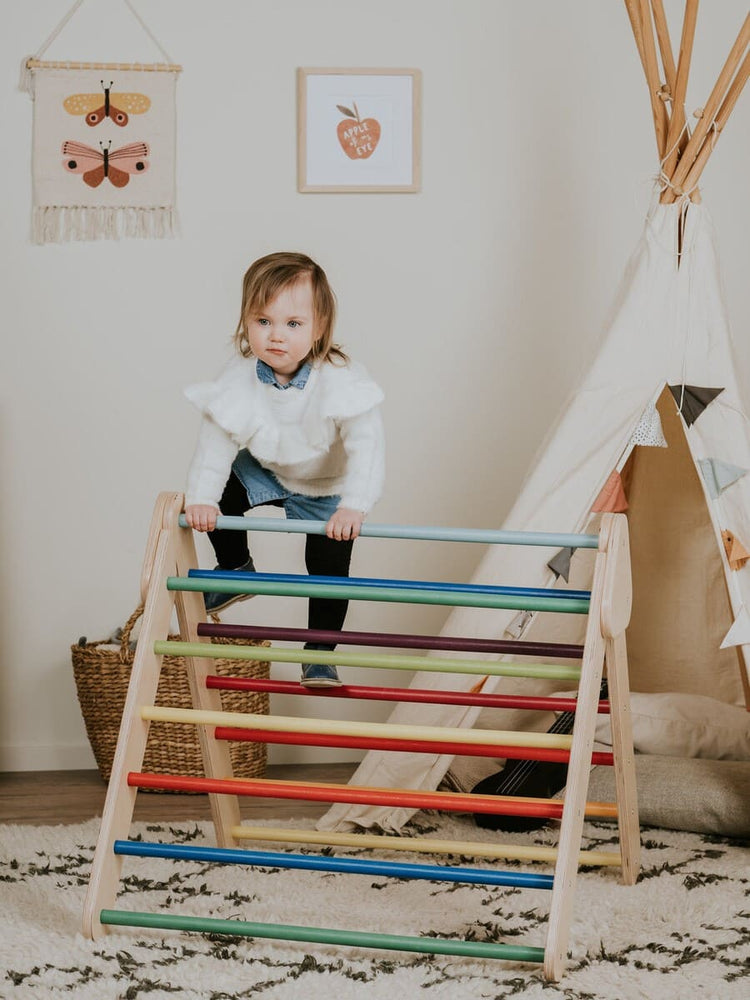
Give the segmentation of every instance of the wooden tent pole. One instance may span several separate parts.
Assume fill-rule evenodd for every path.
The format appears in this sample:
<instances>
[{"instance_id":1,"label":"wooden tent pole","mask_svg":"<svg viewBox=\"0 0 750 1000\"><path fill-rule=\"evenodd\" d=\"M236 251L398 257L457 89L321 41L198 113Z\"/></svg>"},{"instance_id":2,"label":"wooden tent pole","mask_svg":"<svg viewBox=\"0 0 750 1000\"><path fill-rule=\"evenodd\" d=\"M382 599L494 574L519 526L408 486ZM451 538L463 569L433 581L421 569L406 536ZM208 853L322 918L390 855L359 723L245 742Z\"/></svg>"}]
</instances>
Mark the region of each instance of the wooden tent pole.
<instances>
[{"instance_id":1,"label":"wooden tent pole","mask_svg":"<svg viewBox=\"0 0 750 1000\"><path fill-rule=\"evenodd\" d=\"M654 122L659 160L663 158L666 147L666 138L668 126L668 114L666 106L661 97L661 88L651 12L648 0L640 0L643 49L644 62Z\"/></svg>"},{"instance_id":2,"label":"wooden tent pole","mask_svg":"<svg viewBox=\"0 0 750 1000\"><path fill-rule=\"evenodd\" d=\"M642 65L645 73L646 67L643 48L643 33L640 15L639 0L625 0L625 5L631 24L637 48Z\"/></svg>"},{"instance_id":3,"label":"wooden tent pole","mask_svg":"<svg viewBox=\"0 0 750 1000\"><path fill-rule=\"evenodd\" d=\"M673 95L673 106L666 144L666 157L663 167L663 172L670 180L677 163L680 147L684 151L688 137L683 133L682 141L677 138L684 129L686 119L684 109L697 17L699 0L686 0L685 11ZM667 189L662 193L661 202L667 202L671 190Z\"/></svg>"},{"instance_id":4,"label":"wooden tent pole","mask_svg":"<svg viewBox=\"0 0 750 1000\"><path fill-rule=\"evenodd\" d=\"M624 0L648 86L659 154L662 159L668 121L667 110L659 95L660 87L656 53L651 25L651 18L648 0ZM648 19L648 31L644 16Z\"/></svg>"},{"instance_id":5,"label":"wooden tent pole","mask_svg":"<svg viewBox=\"0 0 750 1000\"><path fill-rule=\"evenodd\" d=\"M652 11L665 79L668 86L670 97L675 94L676 70L671 42L666 17L662 0L651 0Z\"/></svg>"},{"instance_id":6,"label":"wooden tent pole","mask_svg":"<svg viewBox=\"0 0 750 1000\"><path fill-rule=\"evenodd\" d=\"M750 52L745 57L741 66L730 87L715 119L716 129L713 134L709 134L705 140L684 182L685 189L689 190L697 184L707 161L712 152L725 125L750 75Z\"/></svg>"},{"instance_id":7,"label":"wooden tent pole","mask_svg":"<svg viewBox=\"0 0 750 1000\"><path fill-rule=\"evenodd\" d=\"M684 188L686 179L700 151L707 133L713 123L720 104L738 67L747 47L750 42L750 14L748 14L721 72L697 125L676 167L671 180L672 185L667 201L674 201L676 197L675 191Z\"/></svg>"}]
</instances>

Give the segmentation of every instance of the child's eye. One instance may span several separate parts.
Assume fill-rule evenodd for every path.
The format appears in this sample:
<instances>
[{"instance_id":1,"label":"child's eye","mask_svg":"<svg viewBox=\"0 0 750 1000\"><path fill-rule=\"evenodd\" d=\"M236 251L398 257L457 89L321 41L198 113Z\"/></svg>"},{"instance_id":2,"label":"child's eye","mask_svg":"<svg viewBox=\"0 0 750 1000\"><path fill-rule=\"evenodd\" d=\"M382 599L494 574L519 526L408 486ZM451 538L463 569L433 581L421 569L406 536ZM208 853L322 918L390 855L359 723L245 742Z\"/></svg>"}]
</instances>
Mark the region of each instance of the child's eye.
<instances>
[{"instance_id":1,"label":"child's eye","mask_svg":"<svg viewBox=\"0 0 750 1000\"><path fill-rule=\"evenodd\" d=\"M300 325L299 321L295 321L293 320L288 322L288 326L291 328L296 328Z\"/></svg>"},{"instance_id":2,"label":"child's eye","mask_svg":"<svg viewBox=\"0 0 750 1000\"><path fill-rule=\"evenodd\" d=\"M266 318L260 317L256 320L259 325L264 326L268 325L269 321Z\"/></svg>"}]
</instances>

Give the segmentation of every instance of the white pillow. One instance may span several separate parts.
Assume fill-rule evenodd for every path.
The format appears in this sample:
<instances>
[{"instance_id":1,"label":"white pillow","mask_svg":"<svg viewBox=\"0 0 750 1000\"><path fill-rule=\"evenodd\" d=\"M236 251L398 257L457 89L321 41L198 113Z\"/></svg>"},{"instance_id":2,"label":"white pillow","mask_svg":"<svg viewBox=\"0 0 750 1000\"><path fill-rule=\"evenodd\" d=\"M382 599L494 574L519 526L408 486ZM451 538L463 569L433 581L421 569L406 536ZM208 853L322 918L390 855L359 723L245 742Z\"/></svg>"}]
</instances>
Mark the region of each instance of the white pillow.
<instances>
[{"instance_id":1,"label":"white pillow","mask_svg":"<svg viewBox=\"0 0 750 1000\"><path fill-rule=\"evenodd\" d=\"M632 692L630 696L634 748L637 753L679 757L733 760L750 760L750 713L742 707L728 704L706 696L681 693L644 693ZM609 715L598 715L595 740L607 746L613 745ZM575 696L575 692L568 692L567 696Z\"/></svg>"}]
</instances>

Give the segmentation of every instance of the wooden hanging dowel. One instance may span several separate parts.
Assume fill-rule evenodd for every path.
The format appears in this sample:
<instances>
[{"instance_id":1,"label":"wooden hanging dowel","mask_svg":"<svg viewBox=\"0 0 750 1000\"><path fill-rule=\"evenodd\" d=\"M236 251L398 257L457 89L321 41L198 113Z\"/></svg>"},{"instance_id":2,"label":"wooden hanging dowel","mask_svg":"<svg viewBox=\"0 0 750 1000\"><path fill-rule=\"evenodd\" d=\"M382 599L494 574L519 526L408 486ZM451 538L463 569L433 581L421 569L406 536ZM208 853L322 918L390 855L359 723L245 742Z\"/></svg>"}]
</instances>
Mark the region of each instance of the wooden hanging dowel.
<instances>
[{"instance_id":1,"label":"wooden hanging dowel","mask_svg":"<svg viewBox=\"0 0 750 1000\"><path fill-rule=\"evenodd\" d=\"M673 95L673 108L667 137L666 156L663 166L663 172L667 177L671 177L677 164L678 157L686 147L688 138L684 131L686 121L684 108L696 26L699 0L686 0L685 11ZM661 201L665 203L669 188L662 193Z\"/></svg>"},{"instance_id":2,"label":"wooden hanging dowel","mask_svg":"<svg viewBox=\"0 0 750 1000\"><path fill-rule=\"evenodd\" d=\"M681 189L686 189L685 181L700 151L709 129L714 121L720 105L726 94L732 80L736 73L750 41L750 14L748 14L719 76L697 125L684 151L677 164L671 179L672 188L667 193L666 202L673 202Z\"/></svg>"},{"instance_id":3,"label":"wooden hanging dowel","mask_svg":"<svg viewBox=\"0 0 750 1000\"><path fill-rule=\"evenodd\" d=\"M25 64L27 69L61 69L84 70L109 70L122 72L127 71L154 71L178 73L182 71L182 66L178 64L162 63L127 63L113 62L101 63L95 62L59 61L41 60L30 57Z\"/></svg>"},{"instance_id":4,"label":"wooden hanging dowel","mask_svg":"<svg viewBox=\"0 0 750 1000\"><path fill-rule=\"evenodd\" d=\"M715 129L706 137L699 153L692 165L684 183L685 190L689 190L697 184L702 172L735 105L750 75L750 53L748 53L730 87L715 119Z\"/></svg>"}]
</instances>

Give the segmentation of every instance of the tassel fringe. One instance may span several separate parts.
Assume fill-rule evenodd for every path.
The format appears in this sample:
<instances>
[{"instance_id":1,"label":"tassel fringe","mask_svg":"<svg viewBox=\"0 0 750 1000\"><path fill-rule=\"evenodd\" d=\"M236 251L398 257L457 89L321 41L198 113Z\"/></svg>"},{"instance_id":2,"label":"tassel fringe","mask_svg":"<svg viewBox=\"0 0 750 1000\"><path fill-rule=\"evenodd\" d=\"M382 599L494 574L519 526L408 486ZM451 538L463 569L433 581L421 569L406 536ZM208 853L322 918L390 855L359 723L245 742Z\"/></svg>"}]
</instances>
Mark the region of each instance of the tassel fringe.
<instances>
[{"instance_id":1,"label":"tassel fringe","mask_svg":"<svg viewBox=\"0 0 750 1000\"><path fill-rule=\"evenodd\" d=\"M76 240L86 240L132 238L174 238L178 233L178 221L176 209L171 207L146 208L126 207L47 206L33 208L31 237L34 244L59 243Z\"/></svg>"}]
</instances>

